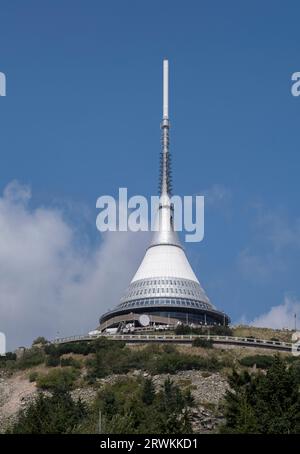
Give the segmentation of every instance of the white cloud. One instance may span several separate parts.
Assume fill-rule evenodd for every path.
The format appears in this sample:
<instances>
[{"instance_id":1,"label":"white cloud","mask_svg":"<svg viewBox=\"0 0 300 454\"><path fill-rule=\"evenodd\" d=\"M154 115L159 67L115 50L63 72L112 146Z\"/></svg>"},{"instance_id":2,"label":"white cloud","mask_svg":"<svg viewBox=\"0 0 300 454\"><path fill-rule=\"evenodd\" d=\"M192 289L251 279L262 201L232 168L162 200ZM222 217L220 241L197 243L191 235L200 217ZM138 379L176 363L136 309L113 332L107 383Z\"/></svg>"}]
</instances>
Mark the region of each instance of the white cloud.
<instances>
[{"instance_id":1,"label":"white cloud","mask_svg":"<svg viewBox=\"0 0 300 454\"><path fill-rule=\"evenodd\" d=\"M208 206L217 206L219 209L221 205L222 206L226 205L227 209L228 202L230 202L232 195L230 189L221 184L214 184L209 188L200 192L201 195L204 195L205 199L205 204Z\"/></svg>"},{"instance_id":2,"label":"white cloud","mask_svg":"<svg viewBox=\"0 0 300 454\"><path fill-rule=\"evenodd\" d=\"M293 299L289 297L285 297L283 304L271 307L269 311L255 318L249 324L253 326L270 328L277 329L287 328L290 329L294 329L295 325L295 314L300 315L300 301Z\"/></svg>"},{"instance_id":3,"label":"white cloud","mask_svg":"<svg viewBox=\"0 0 300 454\"><path fill-rule=\"evenodd\" d=\"M9 348L31 343L32 339L40 335L50 338L60 335L68 335L84 333L97 326L99 316L106 310L118 304L120 296L128 284L142 256L145 243L145 235L128 233L108 233L103 235L101 243L93 249L78 241L78 232L75 226L66 221L62 210L51 208L41 208L29 209L30 189L15 181L6 187L0 201L0 330L6 334Z\"/></svg>"},{"instance_id":4,"label":"white cloud","mask_svg":"<svg viewBox=\"0 0 300 454\"><path fill-rule=\"evenodd\" d=\"M13 180L5 187L4 192L4 198L7 200L14 202L21 202L25 203L29 201L31 197L31 190L29 186L20 184L17 180Z\"/></svg>"}]
</instances>

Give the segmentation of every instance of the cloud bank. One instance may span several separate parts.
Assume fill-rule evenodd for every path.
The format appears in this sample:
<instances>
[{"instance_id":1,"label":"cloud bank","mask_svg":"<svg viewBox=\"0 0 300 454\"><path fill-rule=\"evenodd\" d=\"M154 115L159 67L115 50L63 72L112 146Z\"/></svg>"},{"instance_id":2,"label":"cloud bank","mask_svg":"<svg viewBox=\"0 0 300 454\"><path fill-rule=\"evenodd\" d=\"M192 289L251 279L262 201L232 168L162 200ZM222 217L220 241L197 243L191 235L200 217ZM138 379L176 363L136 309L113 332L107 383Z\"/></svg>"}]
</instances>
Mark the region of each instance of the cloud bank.
<instances>
[{"instance_id":1,"label":"cloud bank","mask_svg":"<svg viewBox=\"0 0 300 454\"><path fill-rule=\"evenodd\" d=\"M66 220L62 209L39 207L34 209L30 209L31 189L13 180L5 189L0 201L0 330L6 334L8 349L30 344L35 337L42 335L51 339L58 335L63 336L85 333L97 326L99 317L104 311L116 305L134 273L144 250L146 236L129 233L105 233L100 244L93 248L77 241L78 233L75 226Z\"/></svg>"},{"instance_id":2,"label":"cloud bank","mask_svg":"<svg viewBox=\"0 0 300 454\"><path fill-rule=\"evenodd\" d=\"M287 297L285 297L283 304L271 307L269 311L255 318L250 324L251 325L259 327L267 327L277 329L287 328L288 329L294 329L295 325L295 314L300 314L300 301Z\"/></svg>"},{"instance_id":3,"label":"cloud bank","mask_svg":"<svg viewBox=\"0 0 300 454\"><path fill-rule=\"evenodd\" d=\"M283 303L279 305L271 307L269 311L262 314L256 317L251 321L244 316L234 324L238 325L241 324L265 328L282 329L295 329L295 314L299 317L300 311L300 301L294 298L286 296ZM297 326L299 329L299 321L297 318Z\"/></svg>"}]
</instances>

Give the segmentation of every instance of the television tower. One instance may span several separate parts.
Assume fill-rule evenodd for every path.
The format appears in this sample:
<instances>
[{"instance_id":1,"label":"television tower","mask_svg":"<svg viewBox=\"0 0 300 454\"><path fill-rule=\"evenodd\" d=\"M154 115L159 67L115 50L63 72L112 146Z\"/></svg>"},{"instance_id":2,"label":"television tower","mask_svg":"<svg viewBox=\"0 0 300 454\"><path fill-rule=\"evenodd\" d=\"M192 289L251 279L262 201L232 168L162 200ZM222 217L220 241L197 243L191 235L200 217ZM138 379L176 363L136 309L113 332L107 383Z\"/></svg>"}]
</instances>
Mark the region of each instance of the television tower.
<instances>
[{"instance_id":1,"label":"television tower","mask_svg":"<svg viewBox=\"0 0 300 454\"><path fill-rule=\"evenodd\" d=\"M170 128L169 113L169 62L165 59L163 63L163 116L161 124L162 144L160 159L160 182L159 187L160 199L156 222L156 229L151 242L139 267L121 301L114 309L101 316L99 329L103 331L110 329L122 330L126 326L144 327L155 324L173 326L179 323L199 325L219 325L228 324L230 320L228 316L214 307L210 301L190 265L173 225L174 214L171 199L172 186L171 181L171 160L169 146L169 132Z\"/></svg>"}]
</instances>

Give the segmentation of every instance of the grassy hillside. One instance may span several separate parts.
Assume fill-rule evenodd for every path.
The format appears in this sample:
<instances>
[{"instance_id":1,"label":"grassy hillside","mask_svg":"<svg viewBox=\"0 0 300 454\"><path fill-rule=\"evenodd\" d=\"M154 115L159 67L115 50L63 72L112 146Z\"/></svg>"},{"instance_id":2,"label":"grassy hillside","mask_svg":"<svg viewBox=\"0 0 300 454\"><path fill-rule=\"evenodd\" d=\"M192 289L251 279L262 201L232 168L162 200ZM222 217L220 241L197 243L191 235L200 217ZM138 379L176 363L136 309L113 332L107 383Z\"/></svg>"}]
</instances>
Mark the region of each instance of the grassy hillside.
<instances>
[{"instance_id":1,"label":"grassy hillside","mask_svg":"<svg viewBox=\"0 0 300 454\"><path fill-rule=\"evenodd\" d=\"M147 433L147 429L154 433L184 433L192 431L199 433L218 432L223 427L228 429L225 417L231 404L228 400L230 386L248 387L251 380L260 380L277 370L279 361L282 372L291 371L292 376L284 377L287 395L293 392L294 376L299 377L300 361L287 353L278 354L260 349L236 348L214 348L209 342L200 346L180 345L176 346L168 344L127 345L123 343L103 338L88 343L80 342L61 345L47 345L44 341L36 343L19 358L12 354L0 359L0 425L2 429L20 433L36 432L97 433L99 429L98 420L100 411L105 422L105 433ZM275 331L266 333L257 328L237 327L234 335L249 336L254 335L270 339L275 337ZM277 333L276 338L286 340L285 332ZM239 422L234 422L230 429L234 431ZM242 378L235 380L231 378L233 373ZM240 426L239 431L249 430ZM167 426L163 423L167 420L171 423ZM258 426L254 425L251 430L256 430Z\"/></svg>"},{"instance_id":2,"label":"grassy hillside","mask_svg":"<svg viewBox=\"0 0 300 454\"><path fill-rule=\"evenodd\" d=\"M262 339L273 340L277 340L287 342L291 342L292 335L292 331L286 330L277 330L266 328L253 327L240 325L233 328L233 335L239 337L253 337Z\"/></svg>"}]
</instances>

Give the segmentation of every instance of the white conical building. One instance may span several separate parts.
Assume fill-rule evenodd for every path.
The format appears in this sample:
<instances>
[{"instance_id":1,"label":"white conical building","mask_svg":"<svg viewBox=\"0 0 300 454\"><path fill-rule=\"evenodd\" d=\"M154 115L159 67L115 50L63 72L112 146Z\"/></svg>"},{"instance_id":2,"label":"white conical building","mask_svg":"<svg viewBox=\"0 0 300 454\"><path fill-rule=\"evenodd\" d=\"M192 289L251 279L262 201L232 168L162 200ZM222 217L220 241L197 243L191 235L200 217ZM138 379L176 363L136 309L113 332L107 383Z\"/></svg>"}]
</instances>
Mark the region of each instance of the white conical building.
<instances>
[{"instance_id":1,"label":"white conical building","mask_svg":"<svg viewBox=\"0 0 300 454\"><path fill-rule=\"evenodd\" d=\"M183 248L173 227L173 207L171 203L171 176L169 142L168 83L168 60L163 61L163 119L161 124L162 134L160 201L156 222L156 231L143 259L127 290L120 303L115 309L104 314L100 319L100 330L115 328L120 328L129 324L137 326L146 326L150 324L169 325L175 325L181 323L200 325L228 324L230 318L225 314L219 311L212 305L190 265Z\"/></svg>"}]
</instances>

